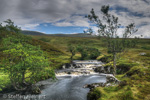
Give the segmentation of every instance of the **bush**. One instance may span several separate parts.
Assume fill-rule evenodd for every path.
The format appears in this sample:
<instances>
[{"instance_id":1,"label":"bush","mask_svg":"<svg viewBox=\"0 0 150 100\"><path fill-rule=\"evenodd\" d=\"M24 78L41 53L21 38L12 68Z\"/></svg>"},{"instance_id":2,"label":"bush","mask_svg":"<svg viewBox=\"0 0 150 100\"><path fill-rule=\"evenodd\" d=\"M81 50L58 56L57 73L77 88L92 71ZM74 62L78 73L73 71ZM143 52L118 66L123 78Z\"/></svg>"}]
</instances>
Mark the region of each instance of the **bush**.
<instances>
[{"instance_id":1,"label":"bush","mask_svg":"<svg viewBox=\"0 0 150 100\"><path fill-rule=\"evenodd\" d=\"M88 92L87 99L88 100L98 100L102 95L100 91L96 88L94 90L89 93Z\"/></svg>"}]
</instances>

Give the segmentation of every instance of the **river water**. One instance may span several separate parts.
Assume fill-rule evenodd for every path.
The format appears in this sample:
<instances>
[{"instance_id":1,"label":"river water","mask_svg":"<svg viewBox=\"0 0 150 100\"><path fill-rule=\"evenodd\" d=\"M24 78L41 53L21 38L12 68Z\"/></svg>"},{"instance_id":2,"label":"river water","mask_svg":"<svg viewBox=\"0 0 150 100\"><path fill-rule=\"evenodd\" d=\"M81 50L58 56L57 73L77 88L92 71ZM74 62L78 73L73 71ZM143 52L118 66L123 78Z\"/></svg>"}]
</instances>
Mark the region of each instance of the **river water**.
<instances>
[{"instance_id":1,"label":"river water","mask_svg":"<svg viewBox=\"0 0 150 100\"><path fill-rule=\"evenodd\" d=\"M55 81L50 81L50 79L43 81L40 82L43 84L44 84L44 86L40 95L39 94L37 100L87 100L87 94L89 91L89 89L88 88L84 88L82 87L86 84L97 83L102 83L106 82L106 77L105 75L101 75L97 73L96 74L93 70L93 68L101 65L103 64L101 62L93 61L87 61L82 63L81 61L75 61L76 65L75 66L79 67L77 68L73 67L61 70L56 73L57 80ZM13 99L8 99L11 97L1 97L0 100L17 100L17 98ZM30 99L25 99L28 100ZM32 98L31 96L30 98ZM35 100L34 98L33 100Z\"/></svg>"}]
</instances>

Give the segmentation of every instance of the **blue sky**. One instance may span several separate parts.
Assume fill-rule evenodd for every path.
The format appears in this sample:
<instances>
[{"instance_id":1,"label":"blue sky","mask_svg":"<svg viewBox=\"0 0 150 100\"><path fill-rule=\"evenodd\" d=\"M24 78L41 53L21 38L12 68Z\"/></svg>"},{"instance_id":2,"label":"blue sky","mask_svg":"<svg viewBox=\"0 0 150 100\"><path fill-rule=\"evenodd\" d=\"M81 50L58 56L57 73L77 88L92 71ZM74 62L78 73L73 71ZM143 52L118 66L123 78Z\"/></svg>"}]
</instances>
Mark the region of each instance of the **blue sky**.
<instances>
[{"instance_id":1,"label":"blue sky","mask_svg":"<svg viewBox=\"0 0 150 100\"><path fill-rule=\"evenodd\" d=\"M34 29L32 30L35 31L43 32L47 34L56 34L60 33L64 34L77 33L83 33L84 29L87 29L89 27L85 27L73 26L64 26L66 27L61 26L57 26L53 25L50 23L43 23L39 25Z\"/></svg>"},{"instance_id":2,"label":"blue sky","mask_svg":"<svg viewBox=\"0 0 150 100\"><path fill-rule=\"evenodd\" d=\"M95 12L98 14L100 19L102 19L101 12L100 14L100 9L102 5L109 5L110 7L110 13L118 17L119 17L119 23L122 24L122 28L119 29L118 32L120 34L125 31L123 26L126 26L131 23L135 23L136 27L138 28L138 32L134 35L137 36L143 35L146 38L150 38L150 1L148 0L11 0L11 2L8 0L0 0L0 12L1 16L0 18L0 22L2 22L8 19L10 19L14 21L16 25L20 26L23 30L28 30L39 31L48 34L64 33L65 34L79 33L83 33L84 30L90 27L97 33L97 27L90 24L88 20L84 16L89 14L91 9L94 8Z\"/></svg>"}]
</instances>

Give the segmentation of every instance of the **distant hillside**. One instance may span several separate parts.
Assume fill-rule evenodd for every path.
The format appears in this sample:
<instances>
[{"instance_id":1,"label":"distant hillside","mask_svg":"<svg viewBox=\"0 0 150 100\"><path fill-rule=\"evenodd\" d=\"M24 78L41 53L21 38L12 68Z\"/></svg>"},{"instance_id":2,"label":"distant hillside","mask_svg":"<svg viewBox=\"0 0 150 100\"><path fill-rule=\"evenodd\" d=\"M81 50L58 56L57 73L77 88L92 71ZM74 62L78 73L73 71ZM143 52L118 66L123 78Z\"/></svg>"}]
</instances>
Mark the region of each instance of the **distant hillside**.
<instances>
[{"instance_id":1,"label":"distant hillside","mask_svg":"<svg viewBox=\"0 0 150 100\"><path fill-rule=\"evenodd\" d=\"M64 37L95 37L95 36L85 33L69 34L45 34L41 32L33 31L23 30L22 33L26 35L46 35L51 36Z\"/></svg>"},{"instance_id":2,"label":"distant hillside","mask_svg":"<svg viewBox=\"0 0 150 100\"><path fill-rule=\"evenodd\" d=\"M76 34L49 34L49 36L53 36L62 37L94 37L96 36L85 33L78 33Z\"/></svg>"},{"instance_id":3,"label":"distant hillside","mask_svg":"<svg viewBox=\"0 0 150 100\"><path fill-rule=\"evenodd\" d=\"M36 46L40 46L40 48L48 54L51 55L60 55L64 54L64 52L58 48L52 45L42 41L38 40L39 39L30 38L28 42L27 40L26 43ZM15 36L17 38L23 37L22 36L22 35L14 33L8 33L4 32L0 34L0 44L1 48L3 45L1 44L1 40L4 38ZM2 53L0 49L0 55ZM26 38L27 38L27 36L23 36Z\"/></svg>"},{"instance_id":4,"label":"distant hillside","mask_svg":"<svg viewBox=\"0 0 150 100\"><path fill-rule=\"evenodd\" d=\"M22 30L22 33L25 35L47 35L41 32L34 31Z\"/></svg>"}]
</instances>

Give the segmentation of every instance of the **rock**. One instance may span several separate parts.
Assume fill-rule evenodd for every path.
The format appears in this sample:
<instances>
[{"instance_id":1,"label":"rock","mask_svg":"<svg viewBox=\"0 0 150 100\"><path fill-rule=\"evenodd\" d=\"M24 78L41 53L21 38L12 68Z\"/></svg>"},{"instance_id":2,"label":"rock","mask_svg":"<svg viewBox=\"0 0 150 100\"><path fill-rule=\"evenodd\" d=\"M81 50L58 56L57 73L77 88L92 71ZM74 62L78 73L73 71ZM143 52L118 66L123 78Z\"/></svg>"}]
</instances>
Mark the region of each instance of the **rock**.
<instances>
[{"instance_id":1,"label":"rock","mask_svg":"<svg viewBox=\"0 0 150 100\"><path fill-rule=\"evenodd\" d=\"M91 92L94 88L99 87L104 87L115 86L115 85L120 83L120 81L111 74L107 74L109 75L106 75L106 81L107 79L106 83L99 83L87 84L82 87L85 88L89 88Z\"/></svg>"},{"instance_id":2,"label":"rock","mask_svg":"<svg viewBox=\"0 0 150 100\"><path fill-rule=\"evenodd\" d=\"M61 67L64 69L67 67L64 65Z\"/></svg>"},{"instance_id":3,"label":"rock","mask_svg":"<svg viewBox=\"0 0 150 100\"><path fill-rule=\"evenodd\" d=\"M108 74L113 74L113 68L110 66L104 66L106 67L102 66L98 66L100 67L97 67L93 70L96 72Z\"/></svg>"},{"instance_id":4,"label":"rock","mask_svg":"<svg viewBox=\"0 0 150 100\"><path fill-rule=\"evenodd\" d=\"M142 53L138 54L142 56L143 56L147 54L144 52Z\"/></svg>"},{"instance_id":5,"label":"rock","mask_svg":"<svg viewBox=\"0 0 150 100\"><path fill-rule=\"evenodd\" d=\"M118 84L120 81L111 74L107 74L109 75L106 75L106 83L111 83Z\"/></svg>"},{"instance_id":6,"label":"rock","mask_svg":"<svg viewBox=\"0 0 150 100\"><path fill-rule=\"evenodd\" d=\"M92 84L87 84L82 87L85 88L89 88L90 90L97 87L105 87L106 83L94 83Z\"/></svg>"},{"instance_id":7,"label":"rock","mask_svg":"<svg viewBox=\"0 0 150 100\"><path fill-rule=\"evenodd\" d=\"M71 74L71 72L67 72L67 74Z\"/></svg>"},{"instance_id":8,"label":"rock","mask_svg":"<svg viewBox=\"0 0 150 100\"><path fill-rule=\"evenodd\" d=\"M33 86L31 90L32 90L32 94L40 94L41 92L40 88L36 86Z\"/></svg>"},{"instance_id":9,"label":"rock","mask_svg":"<svg viewBox=\"0 0 150 100\"><path fill-rule=\"evenodd\" d=\"M108 87L113 85L111 83L107 83L105 87Z\"/></svg>"}]
</instances>

